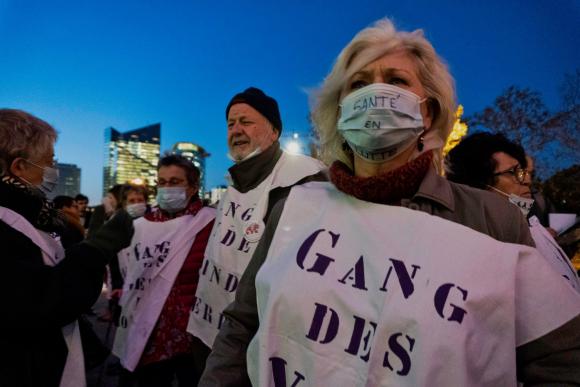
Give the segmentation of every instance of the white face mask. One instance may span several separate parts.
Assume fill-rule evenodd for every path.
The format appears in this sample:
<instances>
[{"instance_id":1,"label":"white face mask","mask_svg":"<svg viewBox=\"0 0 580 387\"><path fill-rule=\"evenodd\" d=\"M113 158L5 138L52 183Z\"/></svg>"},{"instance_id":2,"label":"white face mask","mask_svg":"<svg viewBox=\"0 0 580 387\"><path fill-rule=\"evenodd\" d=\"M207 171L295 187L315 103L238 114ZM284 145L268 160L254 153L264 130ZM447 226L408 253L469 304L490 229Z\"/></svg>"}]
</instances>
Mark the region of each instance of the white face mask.
<instances>
[{"instance_id":1,"label":"white face mask","mask_svg":"<svg viewBox=\"0 0 580 387\"><path fill-rule=\"evenodd\" d=\"M490 188L507 197L508 197L509 202L517 206L521 211L525 217L527 217L534 203L534 199L530 199L519 196L515 194L508 194L492 186L487 186Z\"/></svg>"},{"instance_id":2,"label":"white face mask","mask_svg":"<svg viewBox=\"0 0 580 387\"><path fill-rule=\"evenodd\" d=\"M158 203L160 208L170 213L177 212L184 209L188 205L188 200L186 191L187 187L159 187L158 190L156 199Z\"/></svg>"},{"instance_id":3,"label":"white face mask","mask_svg":"<svg viewBox=\"0 0 580 387\"><path fill-rule=\"evenodd\" d=\"M354 151L366 160L373 162L384 162L392 159L408 148L424 131L424 124L420 109L420 104L425 101L418 96L411 92L389 84L375 83L364 87L351 93L341 101L341 113L337 126L339 131Z\"/></svg>"},{"instance_id":4,"label":"white face mask","mask_svg":"<svg viewBox=\"0 0 580 387\"><path fill-rule=\"evenodd\" d=\"M21 179L30 185L35 187L39 190L46 195L50 194L58 184L59 176L59 169L52 167L42 167L30 161L25 159L25 161L43 170L43 178L42 183L38 186L36 186L27 181L26 179L22 178Z\"/></svg>"},{"instance_id":5,"label":"white face mask","mask_svg":"<svg viewBox=\"0 0 580 387\"><path fill-rule=\"evenodd\" d=\"M230 152L227 153L227 157L232 161L236 163L239 163L249 159L261 153L261 149L262 148L258 147L257 148L240 160L235 159L231 154Z\"/></svg>"},{"instance_id":6,"label":"white face mask","mask_svg":"<svg viewBox=\"0 0 580 387\"><path fill-rule=\"evenodd\" d=\"M141 217L145 214L147 207L146 203L133 203L135 204L130 204L126 206L126 210L129 215L133 218L136 218Z\"/></svg>"}]
</instances>

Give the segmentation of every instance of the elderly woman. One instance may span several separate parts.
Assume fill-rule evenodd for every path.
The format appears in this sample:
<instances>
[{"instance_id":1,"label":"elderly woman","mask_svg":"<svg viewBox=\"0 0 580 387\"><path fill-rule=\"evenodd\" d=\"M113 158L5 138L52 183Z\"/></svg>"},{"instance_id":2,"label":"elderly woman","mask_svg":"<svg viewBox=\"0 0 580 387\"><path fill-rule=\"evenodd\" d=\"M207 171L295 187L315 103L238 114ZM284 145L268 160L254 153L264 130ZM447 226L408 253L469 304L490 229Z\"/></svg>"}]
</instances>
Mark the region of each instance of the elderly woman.
<instances>
[{"instance_id":1,"label":"elderly woman","mask_svg":"<svg viewBox=\"0 0 580 387\"><path fill-rule=\"evenodd\" d=\"M522 213L522 218L528 216L534 202L531 192L531 177L527 167L528 160L522 147L518 144L511 141L501 134L483 133L473 134L465 138L453 149L449 153L446 159L447 177L451 181L490 191L517 207ZM551 234L540 222L537 216L531 216L528 221L531 234L537 249L557 273L578 292L580 292L580 281L570 261Z\"/></svg>"},{"instance_id":2,"label":"elderly woman","mask_svg":"<svg viewBox=\"0 0 580 387\"><path fill-rule=\"evenodd\" d=\"M579 336L560 338L578 328L579 296L554 274L541 271L546 264L532 248L505 242L532 244L525 222L516 209L494 195L448 182L438 174L442 147L452 125L454 106L453 79L421 31L397 32L390 21L383 20L357 34L340 55L322 87L313 116L321 140L322 154L330 166L330 183L310 183L292 190L286 200L275 205L264 235L238 287L235 302L229 306L200 386L252 385L267 386L504 386L542 381L580 382L577 370Z\"/></svg>"},{"instance_id":3,"label":"elderly woman","mask_svg":"<svg viewBox=\"0 0 580 387\"><path fill-rule=\"evenodd\" d=\"M57 238L64 225L44 195L55 187L58 176L54 160L54 144L57 134L49 124L23 111L0 108L0 244L2 248L3 277L0 283L0 291L3 296L3 313L0 322L0 345L3 355L0 364L0 386L85 386L83 354L76 319L94 303L100 293L105 265L116 252L129 244L133 232L131 218L125 213L119 213L91 239L64 249Z\"/></svg>"}]
</instances>

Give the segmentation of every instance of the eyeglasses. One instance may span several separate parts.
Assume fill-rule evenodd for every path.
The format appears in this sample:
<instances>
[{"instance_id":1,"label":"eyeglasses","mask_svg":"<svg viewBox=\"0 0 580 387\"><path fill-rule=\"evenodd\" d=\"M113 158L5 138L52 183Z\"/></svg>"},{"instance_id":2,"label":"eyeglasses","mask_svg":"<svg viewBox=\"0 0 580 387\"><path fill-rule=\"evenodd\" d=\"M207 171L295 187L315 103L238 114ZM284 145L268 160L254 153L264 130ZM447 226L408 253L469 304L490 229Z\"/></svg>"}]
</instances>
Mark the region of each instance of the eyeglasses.
<instances>
[{"instance_id":1,"label":"eyeglasses","mask_svg":"<svg viewBox=\"0 0 580 387\"><path fill-rule=\"evenodd\" d=\"M185 181L186 180L176 178L172 178L168 180L160 179L157 182L157 187L170 187L181 186Z\"/></svg>"},{"instance_id":2,"label":"eyeglasses","mask_svg":"<svg viewBox=\"0 0 580 387\"><path fill-rule=\"evenodd\" d=\"M526 169L522 168L518 165L511 168L507 170L495 173L494 174L493 176L497 176L505 174L510 174L515 177L515 178L519 184L524 184L526 180L527 177L531 176L529 171Z\"/></svg>"},{"instance_id":3,"label":"eyeglasses","mask_svg":"<svg viewBox=\"0 0 580 387\"><path fill-rule=\"evenodd\" d=\"M45 169L47 167L43 167L27 159L22 159L32 165L37 167L41 169ZM47 166L53 168L57 167L58 161L56 158L53 158L51 164Z\"/></svg>"}]
</instances>

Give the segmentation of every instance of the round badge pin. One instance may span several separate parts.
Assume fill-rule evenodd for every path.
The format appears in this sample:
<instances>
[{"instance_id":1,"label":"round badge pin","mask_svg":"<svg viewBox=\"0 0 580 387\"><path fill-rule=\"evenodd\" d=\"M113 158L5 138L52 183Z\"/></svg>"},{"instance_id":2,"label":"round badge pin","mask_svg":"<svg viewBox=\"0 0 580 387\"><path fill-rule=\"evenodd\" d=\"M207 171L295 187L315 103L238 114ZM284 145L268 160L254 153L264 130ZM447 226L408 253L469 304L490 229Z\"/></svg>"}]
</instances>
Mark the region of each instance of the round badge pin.
<instances>
[{"instance_id":1,"label":"round badge pin","mask_svg":"<svg viewBox=\"0 0 580 387\"><path fill-rule=\"evenodd\" d=\"M244 231L244 237L249 243L254 243L259 241L264 231L265 226L262 220L258 221L250 221L245 224Z\"/></svg>"}]
</instances>

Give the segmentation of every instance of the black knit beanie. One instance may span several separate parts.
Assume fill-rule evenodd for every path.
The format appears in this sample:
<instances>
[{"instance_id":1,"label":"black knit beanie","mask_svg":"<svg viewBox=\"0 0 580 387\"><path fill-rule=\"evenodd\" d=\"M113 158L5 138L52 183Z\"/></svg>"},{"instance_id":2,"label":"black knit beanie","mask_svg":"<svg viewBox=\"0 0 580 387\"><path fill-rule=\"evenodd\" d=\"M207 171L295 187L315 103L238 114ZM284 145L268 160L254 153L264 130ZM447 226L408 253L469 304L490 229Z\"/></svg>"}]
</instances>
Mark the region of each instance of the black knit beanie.
<instances>
[{"instance_id":1,"label":"black knit beanie","mask_svg":"<svg viewBox=\"0 0 580 387\"><path fill-rule=\"evenodd\" d=\"M262 90L251 86L244 91L235 95L226 107L226 120L227 120L230 108L235 104L240 103L246 103L255 109L268 119L268 120L278 132L280 136L282 129L282 123L279 110L278 105L275 99L266 95Z\"/></svg>"}]
</instances>

